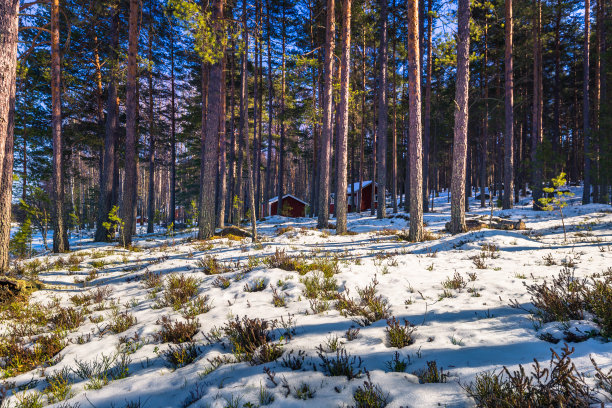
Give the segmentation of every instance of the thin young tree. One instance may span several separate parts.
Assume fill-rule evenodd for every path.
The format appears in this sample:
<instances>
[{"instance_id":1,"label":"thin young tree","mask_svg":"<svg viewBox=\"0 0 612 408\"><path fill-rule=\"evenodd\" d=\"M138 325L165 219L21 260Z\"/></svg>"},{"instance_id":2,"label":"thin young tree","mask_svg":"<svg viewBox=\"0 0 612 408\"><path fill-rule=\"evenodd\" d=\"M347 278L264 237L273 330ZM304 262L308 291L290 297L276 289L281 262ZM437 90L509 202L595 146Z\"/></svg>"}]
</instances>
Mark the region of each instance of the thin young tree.
<instances>
[{"instance_id":1,"label":"thin young tree","mask_svg":"<svg viewBox=\"0 0 612 408\"><path fill-rule=\"evenodd\" d=\"M340 93L339 120L338 147L338 168L336 172L337 177L336 208L336 216L337 220L336 229L336 234L345 234L347 231L347 154L348 132L349 83L350 73L351 11L351 0L344 0L342 14L342 43Z\"/></svg>"},{"instance_id":2,"label":"thin young tree","mask_svg":"<svg viewBox=\"0 0 612 408\"><path fill-rule=\"evenodd\" d=\"M335 47L335 0L327 0L326 32L325 45L324 68L323 114L323 125L321 141L319 183L319 205L318 220L317 224L318 228L328 228L329 211L330 173L332 126L332 102L333 82L334 60L333 52Z\"/></svg>"},{"instance_id":3,"label":"thin young tree","mask_svg":"<svg viewBox=\"0 0 612 408\"><path fill-rule=\"evenodd\" d=\"M421 96L419 30L419 0L408 0L407 24L408 28L408 79L409 109L409 164L407 170L406 178L409 182L410 196L410 218L409 241L422 241L424 232L423 221L423 196L422 157Z\"/></svg>"},{"instance_id":4,"label":"thin young tree","mask_svg":"<svg viewBox=\"0 0 612 408\"><path fill-rule=\"evenodd\" d=\"M65 252L69 250L69 246L66 227L64 209L63 154L62 122L61 99L61 73L60 48L59 43L60 39L59 20L59 0L52 0L51 5L51 80L52 114L53 156L53 224L54 231L53 236L53 252Z\"/></svg>"},{"instance_id":5,"label":"thin young tree","mask_svg":"<svg viewBox=\"0 0 612 408\"><path fill-rule=\"evenodd\" d=\"M206 106L205 120L202 127L201 144L200 204L199 214L198 237L203 240L215 234L215 210L216 190L215 186L217 178L218 162L217 157L219 138L218 133L219 129L220 117L224 114L221 110L222 86L222 79L224 44L225 37L223 19L224 0L213 0L212 7L213 34L215 39L214 48L211 54L215 58L208 71L208 102Z\"/></svg>"},{"instance_id":6,"label":"thin young tree","mask_svg":"<svg viewBox=\"0 0 612 408\"><path fill-rule=\"evenodd\" d=\"M387 36L387 20L388 14L387 9L387 0L379 0L380 6L380 27L379 62L378 71L379 69L378 88L377 92L378 100L377 151L378 177L378 195L377 218L381 219L386 217L386 169L388 116L387 95L387 49L388 45Z\"/></svg>"},{"instance_id":7,"label":"thin young tree","mask_svg":"<svg viewBox=\"0 0 612 408\"><path fill-rule=\"evenodd\" d=\"M513 107L514 103L513 96L513 21L512 0L505 0L505 124L504 147L504 191L502 203L503 210L512 208L512 198L514 178L514 164L513 162L514 154L513 150L514 146L514 122Z\"/></svg>"},{"instance_id":8,"label":"thin young tree","mask_svg":"<svg viewBox=\"0 0 612 408\"><path fill-rule=\"evenodd\" d=\"M453 154L451 184L451 217L449 229L452 234L466 231L465 218L465 204L467 148L469 68L469 31L470 9L470 0L458 0L457 71L455 101Z\"/></svg>"},{"instance_id":9,"label":"thin young tree","mask_svg":"<svg viewBox=\"0 0 612 408\"><path fill-rule=\"evenodd\" d=\"M123 244L127 245L131 244L133 231L135 223L134 209L136 205L137 177L137 162L136 151L137 145L138 85L138 49L140 0L130 0L129 19L128 52L126 87L126 136L125 159L125 171L123 187L123 207L122 216L124 225L121 231Z\"/></svg>"},{"instance_id":10,"label":"thin young tree","mask_svg":"<svg viewBox=\"0 0 612 408\"><path fill-rule=\"evenodd\" d=\"M9 246L11 223L11 213L13 170L13 144L16 84L19 4L19 0L0 1L0 273L7 273L9 269Z\"/></svg>"}]
</instances>

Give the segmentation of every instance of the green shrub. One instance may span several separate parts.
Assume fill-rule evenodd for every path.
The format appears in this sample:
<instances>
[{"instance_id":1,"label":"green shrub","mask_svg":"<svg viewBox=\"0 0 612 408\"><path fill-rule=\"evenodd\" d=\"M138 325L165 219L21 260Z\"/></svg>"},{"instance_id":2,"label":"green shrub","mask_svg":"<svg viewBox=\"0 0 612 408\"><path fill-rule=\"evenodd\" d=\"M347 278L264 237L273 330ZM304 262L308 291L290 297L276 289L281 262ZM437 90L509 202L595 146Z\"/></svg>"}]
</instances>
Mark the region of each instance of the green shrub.
<instances>
[{"instance_id":1,"label":"green shrub","mask_svg":"<svg viewBox=\"0 0 612 408\"><path fill-rule=\"evenodd\" d=\"M366 372L367 376L367 379L362 386L358 387L353 394L353 399L355 402L354 408L382 408L387 406L389 398L389 395L384 393L379 385L372 383L369 372Z\"/></svg>"},{"instance_id":2,"label":"green shrub","mask_svg":"<svg viewBox=\"0 0 612 408\"><path fill-rule=\"evenodd\" d=\"M183 367L191 363L196 360L201 353L201 349L193 343L190 342L186 343L182 343L173 347L172 343L167 350L163 354L164 359L175 369Z\"/></svg>"}]
</instances>

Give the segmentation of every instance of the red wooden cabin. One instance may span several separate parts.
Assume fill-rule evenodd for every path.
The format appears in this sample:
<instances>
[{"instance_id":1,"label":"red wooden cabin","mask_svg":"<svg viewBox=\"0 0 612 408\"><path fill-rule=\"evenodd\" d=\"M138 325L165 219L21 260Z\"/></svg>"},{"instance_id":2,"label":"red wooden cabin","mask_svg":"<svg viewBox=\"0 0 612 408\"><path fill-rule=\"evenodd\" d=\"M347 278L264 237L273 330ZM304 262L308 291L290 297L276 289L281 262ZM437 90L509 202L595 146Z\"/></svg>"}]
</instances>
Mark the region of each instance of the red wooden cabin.
<instances>
[{"instance_id":1,"label":"red wooden cabin","mask_svg":"<svg viewBox=\"0 0 612 408\"><path fill-rule=\"evenodd\" d=\"M292 217L296 218L299 217L306 217L306 207L309 204L290 194L287 194L283 196L282 206L283 204L283 216ZM268 203L269 215L278 215L278 197L273 197Z\"/></svg>"},{"instance_id":2,"label":"red wooden cabin","mask_svg":"<svg viewBox=\"0 0 612 408\"><path fill-rule=\"evenodd\" d=\"M377 185L370 180L362 182L362 190L361 211L365 211L371 209L371 201L373 192L374 190L374 195L378 193ZM359 182L353 184L354 194L353 195L350 184L347 188L347 195L348 211L351 212L353 211L353 206L356 206L358 202L359 192ZM332 202L330 205L330 212L335 214L334 207L335 197L332 197ZM374 208L377 208L377 199L374 203Z\"/></svg>"}]
</instances>

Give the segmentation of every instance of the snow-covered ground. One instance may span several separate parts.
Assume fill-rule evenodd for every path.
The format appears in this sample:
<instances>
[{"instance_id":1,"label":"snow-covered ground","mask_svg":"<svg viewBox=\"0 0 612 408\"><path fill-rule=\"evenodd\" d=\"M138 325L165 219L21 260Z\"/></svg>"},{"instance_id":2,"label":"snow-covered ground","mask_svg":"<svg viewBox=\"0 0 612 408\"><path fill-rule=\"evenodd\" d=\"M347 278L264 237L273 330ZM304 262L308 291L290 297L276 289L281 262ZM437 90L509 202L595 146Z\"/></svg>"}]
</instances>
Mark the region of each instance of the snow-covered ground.
<instances>
[{"instance_id":1,"label":"snow-covered ground","mask_svg":"<svg viewBox=\"0 0 612 408\"><path fill-rule=\"evenodd\" d=\"M263 238L261 244L223 239L208 241L185 241L195 233L140 235L135 244L140 252L73 239L72 248L82 252L111 251L98 260L105 263L84 289L82 281L93 268L90 259L84 259L78 272L62 270L40 273L40 279L50 287L34 293L30 302L46 303L57 297L62 306L73 306L70 297L97 287L110 286L113 290L108 299L135 316L138 322L123 333L113 334L104 329L110 318L110 309L92 312L92 316L103 316L103 322L92 323L89 319L67 337L73 341L60 353L64 357L52 367L34 370L9 379L19 386L38 379L32 390L42 391L47 385L43 378L66 367L73 369L76 361L91 361L116 353L121 338L137 336L143 342L131 356L128 376L94 390L74 374L71 403L79 403L81 407L118 407L139 401L141 407L193 407L259 406L262 391L274 395L269 407L333 407L354 405L353 393L367 378L326 377L316 348L337 337L348 354L362 359L361 366L388 397L389 407L465 407L473 405L461 385L470 383L481 371L530 366L534 358L548 366L552 348L558 352L563 345L540 340L543 332L555 334L568 328L557 322L538 328L527 311L509 306L513 300L528 310L531 305L525 286L560 273L562 262L573 264L576 277L586 277L612 267L612 207L595 204L579 206L580 190L574 189L576 195L565 210L568 243L564 243L559 213L532 212L528 197L511 211L494 210L493 215L525 221L528 231L481 230L452 236L443 231L451 211L445 195L435 199L435 212L423 216L428 230L439 235L438 239L415 244L399 240L392 230L407 230L408 218L403 212L380 221L368 214L349 214L348 229L356 234L335 237L332 231L315 231L316 220L272 217L257 226ZM352 297L375 278L378 292L390 305L390 314L415 326L415 343L400 349L388 345L385 319L363 327L331 307L322 313L314 314L299 274L258 264L243 275L246 266L274 254L277 249L309 259L337 257L340 271L334 276L341 292L348 290ZM182 321L181 312L168 307L154 308L157 301L138 278L146 272L190 275L200 280L199 294L209 296L212 310L197 316L201 328L195 338L202 354L193 363L173 370L161 355L170 346L154 339L161 326L157 322L165 314ZM212 371L211 360L218 356L233 356L226 340L210 343L207 338L230 320L245 316L295 323L294 335L286 336L282 327L275 330L276 340L281 342L285 355L305 351L302 369L294 371L282 365L282 359L258 365L242 362L222 364ZM571 359L592 384L594 371L590 356L606 371L612 368L612 344L597 337L570 345L576 349ZM218 276L205 275L197 262L209 255L231 267L229 287L222 289L214 284ZM420 383L416 374L433 360L449 374L447 383ZM481 254L484 243L499 248L493 257L483 258L486 269L477 269L471 257ZM390 372L387 365L396 352L410 363L404 372ZM445 289L441 283L459 273L468 284L462 289ZM311 399L296 399L297 390L305 384L314 392ZM245 292L244 285L254 285L258 279L265 279L265 291ZM481 209L474 200L468 217L491 214L489 208ZM286 301L286 307L274 307L272 286ZM355 340L345 338L349 328L360 328ZM264 371L264 367L274 373L274 383ZM42 255L38 258L54 261L55 255ZM278 236L278 228L294 227ZM81 341L89 333L89 342Z\"/></svg>"}]
</instances>

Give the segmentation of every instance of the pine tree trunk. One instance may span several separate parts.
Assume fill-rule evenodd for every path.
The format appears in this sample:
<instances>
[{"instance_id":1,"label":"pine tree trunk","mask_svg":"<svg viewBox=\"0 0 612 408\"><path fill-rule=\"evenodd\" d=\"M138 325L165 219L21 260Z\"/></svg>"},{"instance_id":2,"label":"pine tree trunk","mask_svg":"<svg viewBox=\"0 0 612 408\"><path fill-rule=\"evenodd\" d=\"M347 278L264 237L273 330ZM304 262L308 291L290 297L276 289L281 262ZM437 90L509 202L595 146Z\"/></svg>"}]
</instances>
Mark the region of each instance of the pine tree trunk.
<instances>
[{"instance_id":1,"label":"pine tree trunk","mask_svg":"<svg viewBox=\"0 0 612 408\"><path fill-rule=\"evenodd\" d=\"M378 119L377 134L378 138L377 143L378 187L379 195L377 211L377 218L381 219L386 217L386 172L387 140L388 136L387 131L388 118L387 93L387 0L379 0L380 4L380 20L379 24L380 28L379 60L378 97Z\"/></svg>"},{"instance_id":2,"label":"pine tree trunk","mask_svg":"<svg viewBox=\"0 0 612 408\"><path fill-rule=\"evenodd\" d=\"M335 46L335 0L327 0L326 34L325 45L324 70L324 82L323 125L321 141L320 167L319 178L319 203L318 220L317 224L318 228L327 228L329 216L330 169L331 154L332 124L332 104L333 82L334 60L333 54Z\"/></svg>"},{"instance_id":3,"label":"pine tree trunk","mask_svg":"<svg viewBox=\"0 0 612 408\"><path fill-rule=\"evenodd\" d=\"M466 231L465 218L465 193L466 187L465 183L466 175L468 107L469 65L469 34L470 0L458 0L458 29L457 52L457 72L455 102L455 115L452 172L451 189L451 217L449 230L452 234Z\"/></svg>"},{"instance_id":4,"label":"pine tree trunk","mask_svg":"<svg viewBox=\"0 0 612 408\"><path fill-rule=\"evenodd\" d=\"M286 86L285 80L286 68L285 64L286 40L286 27L285 8L283 3L282 11L281 36L282 49L281 58L281 86L280 109L280 138L278 155L279 153L279 171L277 183L277 211L278 215L286 215L283 211L283 198L285 194L284 188L285 186L285 84Z\"/></svg>"},{"instance_id":5,"label":"pine tree trunk","mask_svg":"<svg viewBox=\"0 0 612 408\"><path fill-rule=\"evenodd\" d=\"M218 158L219 162L216 204L216 226L219 228L224 228L225 224L225 206L227 185L226 136L226 82L225 63L226 59L223 55L222 60L223 65L222 70L220 112L221 112L219 119L219 135Z\"/></svg>"},{"instance_id":6,"label":"pine tree trunk","mask_svg":"<svg viewBox=\"0 0 612 408\"><path fill-rule=\"evenodd\" d=\"M585 0L584 17L585 30L584 35L583 64L583 126L584 148L584 187L582 201L583 205L591 202L591 181L592 177L591 170L592 164L590 116L590 104L589 100L590 84L590 57L589 53L590 45L590 0Z\"/></svg>"},{"instance_id":7,"label":"pine tree trunk","mask_svg":"<svg viewBox=\"0 0 612 408\"><path fill-rule=\"evenodd\" d=\"M154 121L153 114L154 110L153 101L153 78L152 39L152 15L149 22L148 45L148 60L151 65L148 71L149 103L148 110L149 108L149 136L150 140L149 151L149 165L148 198L148 216L147 233L154 233L155 215L155 142Z\"/></svg>"},{"instance_id":8,"label":"pine tree trunk","mask_svg":"<svg viewBox=\"0 0 612 408\"><path fill-rule=\"evenodd\" d=\"M115 202L117 169L116 154L118 118L117 87L119 72L118 50L119 40L119 12L118 5L112 6L112 13L110 31L110 53L109 57L110 71L107 95L107 104L106 125L104 143L103 170L101 176L100 199L95 237L95 242L104 242L109 240L111 231L109 231L102 225L108 221L108 216Z\"/></svg>"},{"instance_id":9,"label":"pine tree trunk","mask_svg":"<svg viewBox=\"0 0 612 408\"><path fill-rule=\"evenodd\" d=\"M542 142L542 82L542 59L541 26L541 0L536 0L536 14L534 24L534 59L533 72L534 76L533 87L533 103L532 126L532 145L531 158L533 169L533 181L532 186L533 208L537 210L542 208L538 200L542 197L542 166L538 159L540 147Z\"/></svg>"},{"instance_id":10,"label":"pine tree trunk","mask_svg":"<svg viewBox=\"0 0 612 408\"><path fill-rule=\"evenodd\" d=\"M10 0L0 2L0 142L0 273L9 273L9 247L11 223L11 213L13 170L13 146L14 124L16 82L19 0Z\"/></svg>"},{"instance_id":11,"label":"pine tree trunk","mask_svg":"<svg viewBox=\"0 0 612 408\"><path fill-rule=\"evenodd\" d=\"M170 76L171 82L171 138L170 145L171 152L170 175L170 216L169 221L173 226L176 222L175 216L176 206L176 118L175 95L175 69L174 32L173 21L171 18L170 23L170 28L171 32L170 43L171 51L170 49L171 69Z\"/></svg>"},{"instance_id":12,"label":"pine tree trunk","mask_svg":"<svg viewBox=\"0 0 612 408\"><path fill-rule=\"evenodd\" d=\"M248 193L247 191L248 202L248 206L250 210L251 231L253 240L257 240L256 215L255 208L255 195L253 177L253 168L251 165L251 157L249 144L248 96L248 75L247 64L249 44L249 40L247 22L247 11L246 2L243 2L243 23L244 49L242 57L241 74L241 96L240 119L241 136L243 140L244 152L244 156L246 159ZM224 98L223 94L220 96Z\"/></svg>"},{"instance_id":13,"label":"pine tree trunk","mask_svg":"<svg viewBox=\"0 0 612 408\"><path fill-rule=\"evenodd\" d=\"M408 26L408 66L409 120L409 162L407 180L409 180L410 219L409 240L414 241L422 241L424 232L423 221L423 188L422 139L421 116L421 93L419 33L419 9L418 0L408 0L407 22Z\"/></svg>"},{"instance_id":14,"label":"pine tree trunk","mask_svg":"<svg viewBox=\"0 0 612 408\"><path fill-rule=\"evenodd\" d=\"M484 87L484 111L482 136L480 146L481 151L480 164L480 192L481 196L480 201L481 203L480 208L486 208L486 202L487 172L487 147L488 143L489 107L488 99L489 95L489 89L488 84L489 80L488 71L488 20L485 16L484 41L484 54L483 65ZM492 194L490 190L488 194Z\"/></svg>"},{"instance_id":15,"label":"pine tree trunk","mask_svg":"<svg viewBox=\"0 0 612 408\"><path fill-rule=\"evenodd\" d=\"M514 146L514 142L513 87L513 31L512 0L505 0L505 124L504 147L504 193L502 203L503 210L512 208L512 200L514 176L513 150Z\"/></svg>"},{"instance_id":16,"label":"pine tree trunk","mask_svg":"<svg viewBox=\"0 0 612 408\"><path fill-rule=\"evenodd\" d=\"M206 239L215 234L215 186L217 177L218 163L217 157L218 151L220 118L223 114L221 110L221 98L225 96L221 95L223 62L219 59L210 65L208 81L208 101L206 109L206 119L203 125L201 158L200 205L199 225L198 234L199 239ZM212 14L213 28L216 44L222 44L224 39L223 24L223 14L224 0L214 0L212 7Z\"/></svg>"},{"instance_id":17,"label":"pine tree trunk","mask_svg":"<svg viewBox=\"0 0 612 408\"><path fill-rule=\"evenodd\" d=\"M427 64L426 73L425 96L425 108L423 128L423 206L424 212L428 212L429 202L429 153L431 141L430 131L431 113L431 93L432 58L432 17L431 13L432 3L433 0L428 0L427 19Z\"/></svg>"},{"instance_id":18,"label":"pine tree trunk","mask_svg":"<svg viewBox=\"0 0 612 408\"><path fill-rule=\"evenodd\" d=\"M58 253L65 252L69 250L64 210L63 154L62 122L61 101L61 66L59 44L60 39L59 26L59 0L52 0L51 5L51 79L52 113L53 158L53 252Z\"/></svg>"},{"instance_id":19,"label":"pine tree trunk","mask_svg":"<svg viewBox=\"0 0 612 408\"><path fill-rule=\"evenodd\" d=\"M267 153L266 176L264 192L264 216L269 215L269 203L271 190L272 170L272 131L273 109L273 95L272 72L271 36L270 4L270 0L266 0L266 7L267 39L267 60L268 70L267 75L268 97L268 126L267 149Z\"/></svg>"},{"instance_id":20,"label":"pine tree trunk","mask_svg":"<svg viewBox=\"0 0 612 408\"><path fill-rule=\"evenodd\" d=\"M123 208L122 215L124 226L122 229L122 236L123 244L127 245L131 244L133 231L135 224L134 209L136 206L135 194L137 190L137 164L136 159L137 130L137 121L138 99L137 92L138 80L137 76L138 64L137 60L138 56L139 16L139 0L130 0L129 25L129 35L126 88L126 130L125 153L125 172L123 188Z\"/></svg>"},{"instance_id":21,"label":"pine tree trunk","mask_svg":"<svg viewBox=\"0 0 612 408\"><path fill-rule=\"evenodd\" d=\"M338 160L338 167L336 171L336 201L335 205L337 222L336 229L336 234L345 234L347 231L347 168L348 122L350 63L350 49L351 35L350 31L351 15L351 0L343 0L342 27L342 44L341 67L340 94L339 117L338 148L337 154Z\"/></svg>"}]
</instances>

